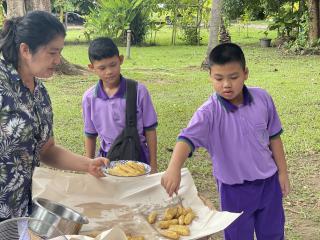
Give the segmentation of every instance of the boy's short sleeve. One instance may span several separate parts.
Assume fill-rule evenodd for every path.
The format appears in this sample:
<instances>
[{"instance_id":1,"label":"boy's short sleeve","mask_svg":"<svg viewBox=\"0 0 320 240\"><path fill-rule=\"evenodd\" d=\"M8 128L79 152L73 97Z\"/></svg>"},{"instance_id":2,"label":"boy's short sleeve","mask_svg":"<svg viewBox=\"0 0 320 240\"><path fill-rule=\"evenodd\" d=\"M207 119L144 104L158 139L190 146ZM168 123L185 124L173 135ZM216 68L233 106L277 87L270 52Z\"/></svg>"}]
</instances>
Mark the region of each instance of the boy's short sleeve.
<instances>
[{"instance_id":1,"label":"boy's short sleeve","mask_svg":"<svg viewBox=\"0 0 320 240\"><path fill-rule=\"evenodd\" d=\"M151 97L148 91L145 86L141 85L141 93L142 99L140 104L142 109L142 114L143 128L145 131L152 130L156 128L158 123L157 120L157 115L152 102Z\"/></svg>"},{"instance_id":2,"label":"boy's short sleeve","mask_svg":"<svg viewBox=\"0 0 320 240\"><path fill-rule=\"evenodd\" d=\"M90 99L86 93L83 97L82 104L82 114L84 125L84 132L86 136L96 136L98 135L91 118L92 114L91 103Z\"/></svg>"},{"instance_id":3,"label":"boy's short sleeve","mask_svg":"<svg viewBox=\"0 0 320 240\"><path fill-rule=\"evenodd\" d=\"M271 138L275 137L281 134L283 130L282 131L282 126L274 103L271 96L269 94L268 96L268 121L267 128L269 135L270 139Z\"/></svg>"},{"instance_id":4,"label":"boy's short sleeve","mask_svg":"<svg viewBox=\"0 0 320 240\"><path fill-rule=\"evenodd\" d=\"M196 148L203 147L207 149L208 149L208 141L209 141L208 137L210 133L210 127L212 124L209 119L208 115L206 111L206 108L200 108L195 112L188 125L187 128L183 129L181 132L178 137L178 141L182 141L187 142L190 146L193 152Z\"/></svg>"}]
</instances>

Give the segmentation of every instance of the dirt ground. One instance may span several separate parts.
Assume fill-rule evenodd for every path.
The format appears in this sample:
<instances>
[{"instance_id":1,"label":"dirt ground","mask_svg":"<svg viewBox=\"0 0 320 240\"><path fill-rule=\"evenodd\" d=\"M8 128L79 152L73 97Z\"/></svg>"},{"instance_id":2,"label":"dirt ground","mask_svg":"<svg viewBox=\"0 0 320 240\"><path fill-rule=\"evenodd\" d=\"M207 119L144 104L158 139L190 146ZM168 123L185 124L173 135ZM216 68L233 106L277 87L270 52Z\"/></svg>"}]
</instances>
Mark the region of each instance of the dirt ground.
<instances>
[{"instance_id":1,"label":"dirt ground","mask_svg":"<svg viewBox=\"0 0 320 240\"><path fill-rule=\"evenodd\" d=\"M319 174L320 166L320 154L314 154L316 155L291 157L287 157L290 175L291 191L288 197L284 199L284 205L286 217L286 239L291 240L320 240L320 172ZM199 173L192 173L196 181L196 184L200 194L209 199L218 210L219 204L216 189L214 182L210 176L205 176L205 180L197 181L196 178L203 178L204 176L200 176ZM205 239L212 240L219 240L223 239L221 232Z\"/></svg>"}]
</instances>

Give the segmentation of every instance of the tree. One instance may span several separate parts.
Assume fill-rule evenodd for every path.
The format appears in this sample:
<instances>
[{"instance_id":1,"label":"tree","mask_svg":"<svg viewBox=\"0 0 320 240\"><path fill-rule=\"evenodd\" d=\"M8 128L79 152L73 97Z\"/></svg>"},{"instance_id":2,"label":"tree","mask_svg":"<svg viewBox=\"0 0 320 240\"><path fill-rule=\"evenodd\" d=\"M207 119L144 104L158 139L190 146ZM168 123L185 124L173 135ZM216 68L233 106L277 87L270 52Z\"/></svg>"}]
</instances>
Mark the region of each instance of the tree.
<instances>
[{"instance_id":1,"label":"tree","mask_svg":"<svg viewBox=\"0 0 320 240\"><path fill-rule=\"evenodd\" d=\"M88 15L90 13L90 9L93 9L95 7L96 1L88 0L69 0L75 7L76 11L77 11L83 15Z\"/></svg>"},{"instance_id":2,"label":"tree","mask_svg":"<svg viewBox=\"0 0 320 240\"><path fill-rule=\"evenodd\" d=\"M214 47L218 45L219 41L218 42L219 28L221 20L221 9L223 1L224 0L212 0L211 11L209 25L209 37L208 46L205 59L202 63L202 68L207 68L208 66L208 58L211 51Z\"/></svg>"},{"instance_id":3,"label":"tree","mask_svg":"<svg viewBox=\"0 0 320 240\"><path fill-rule=\"evenodd\" d=\"M64 20L64 13L69 11L73 11L71 10L74 9L74 6L70 0L69 1L63 0L53 0L52 2L53 8L52 8L55 13L59 13L59 18L62 23ZM67 17L65 20L65 26L67 26Z\"/></svg>"},{"instance_id":4,"label":"tree","mask_svg":"<svg viewBox=\"0 0 320 240\"><path fill-rule=\"evenodd\" d=\"M27 13L29 11L35 10L35 9L44 11L51 12L51 1L49 0L25 0L26 8Z\"/></svg>"},{"instance_id":5,"label":"tree","mask_svg":"<svg viewBox=\"0 0 320 240\"><path fill-rule=\"evenodd\" d=\"M51 12L51 1L49 0L23 0L25 1L19 0L7 0L7 18L23 16L24 15L29 11L36 10L40 10L44 11ZM67 60L62 57L61 59L61 63L57 68L57 72L62 74L71 75L78 75L82 74L86 72L84 68L78 65L70 64Z\"/></svg>"},{"instance_id":6,"label":"tree","mask_svg":"<svg viewBox=\"0 0 320 240\"><path fill-rule=\"evenodd\" d=\"M121 40L126 32L129 28L134 19L142 10L147 9L147 5L148 1L138 0L97 0L97 4L96 8L92 10L89 16L87 17L85 26L86 30L85 31L88 38L100 36L106 36L111 37L117 40Z\"/></svg>"},{"instance_id":7,"label":"tree","mask_svg":"<svg viewBox=\"0 0 320 240\"><path fill-rule=\"evenodd\" d=\"M319 0L310 0L308 1L309 9L309 16L310 20L309 25L309 41L312 45L316 43L318 40L320 36L320 32L319 28L320 26L319 13Z\"/></svg>"},{"instance_id":8,"label":"tree","mask_svg":"<svg viewBox=\"0 0 320 240\"><path fill-rule=\"evenodd\" d=\"M6 1L7 5L7 18L17 17L25 15L26 11L25 2L23 1L8 0Z\"/></svg>"},{"instance_id":9,"label":"tree","mask_svg":"<svg viewBox=\"0 0 320 240\"><path fill-rule=\"evenodd\" d=\"M8 0L6 1L7 5L7 18L16 17L22 16L26 14L26 12L33 10L41 10L51 12L51 4L50 0L27 0L23 1L19 0Z\"/></svg>"},{"instance_id":10,"label":"tree","mask_svg":"<svg viewBox=\"0 0 320 240\"><path fill-rule=\"evenodd\" d=\"M210 11L210 8L211 2L207 0L189 0L184 2L184 6L183 4L179 9L179 13L182 17L179 17L179 26L182 30L182 34L183 34L181 38L188 44L191 45L200 45L201 37L201 30L202 24L206 21L204 15L208 15L210 14L206 10L208 7Z\"/></svg>"}]
</instances>

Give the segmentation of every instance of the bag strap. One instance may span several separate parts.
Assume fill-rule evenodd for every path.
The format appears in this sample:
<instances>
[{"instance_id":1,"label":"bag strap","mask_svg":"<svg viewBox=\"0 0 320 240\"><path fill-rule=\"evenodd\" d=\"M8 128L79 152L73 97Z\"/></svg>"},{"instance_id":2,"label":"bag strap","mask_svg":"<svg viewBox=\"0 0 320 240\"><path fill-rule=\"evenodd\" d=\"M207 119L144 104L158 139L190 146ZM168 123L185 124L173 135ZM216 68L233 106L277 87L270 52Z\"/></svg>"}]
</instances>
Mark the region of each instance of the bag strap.
<instances>
[{"instance_id":1,"label":"bag strap","mask_svg":"<svg viewBox=\"0 0 320 240\"><path fill-rule=\"evenodd\" d=\"M137 125L136 107L137 105L137 82L133 80L127 79L126 82L126 127L136 127Z\"/></svg>"}]
</instances>

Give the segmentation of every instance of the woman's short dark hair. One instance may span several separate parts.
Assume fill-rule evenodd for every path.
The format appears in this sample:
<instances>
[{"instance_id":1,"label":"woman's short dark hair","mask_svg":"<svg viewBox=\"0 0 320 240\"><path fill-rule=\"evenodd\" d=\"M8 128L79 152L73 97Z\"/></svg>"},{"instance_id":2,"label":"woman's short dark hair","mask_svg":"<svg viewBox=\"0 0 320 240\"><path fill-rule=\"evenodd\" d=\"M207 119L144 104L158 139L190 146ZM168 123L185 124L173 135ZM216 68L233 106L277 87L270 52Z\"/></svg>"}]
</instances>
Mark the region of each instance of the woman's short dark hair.
<instances>
[{"instance_id":1,"label":"woman's short dark hair","mask_svg":"<svg viewBox=\"0 0 320 240\"><path fill-rule=\"evenodd\" d=\"M18 67L19 51L20 44L23 43L27 44L32 54L36 53L39 47L47 45L47 44L58 36L66 37L66 33L65 29L63 25L56 17L51 14L47 12L41 11L33 11L26 14L25 16L16 18L12 18L5 21L0 37L0 51L6 61L14 65L15 69Z\"/></svg>"}]
</instances>

